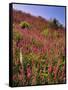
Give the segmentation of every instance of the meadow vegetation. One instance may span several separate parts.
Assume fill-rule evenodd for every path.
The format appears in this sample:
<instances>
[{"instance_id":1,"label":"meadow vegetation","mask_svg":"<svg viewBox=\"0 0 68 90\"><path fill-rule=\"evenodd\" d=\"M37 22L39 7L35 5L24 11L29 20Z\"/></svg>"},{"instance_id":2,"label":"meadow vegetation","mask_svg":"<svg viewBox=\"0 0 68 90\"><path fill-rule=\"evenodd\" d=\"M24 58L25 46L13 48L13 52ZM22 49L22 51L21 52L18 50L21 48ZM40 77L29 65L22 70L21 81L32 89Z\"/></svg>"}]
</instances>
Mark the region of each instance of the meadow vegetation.
<instances>
[{"instance_id":1,"label":"meadow vegetation","mask_svg":"<svg viewBox=\"0 0 68 90\"><path fill-rule=\"evenodd\" d=\"M65 51L65 29L60 27L61 25L59 24L58 26L58 21L55 19L51 22L44 19L39 16L40 17L35 17L25 13L13 10L13 21L14 25L13 30L13 86L22 86L33 85L50 84L56 84L65 83L66 79L66 73L65 64L66 60Z\"/></svg>"}]
</instances>

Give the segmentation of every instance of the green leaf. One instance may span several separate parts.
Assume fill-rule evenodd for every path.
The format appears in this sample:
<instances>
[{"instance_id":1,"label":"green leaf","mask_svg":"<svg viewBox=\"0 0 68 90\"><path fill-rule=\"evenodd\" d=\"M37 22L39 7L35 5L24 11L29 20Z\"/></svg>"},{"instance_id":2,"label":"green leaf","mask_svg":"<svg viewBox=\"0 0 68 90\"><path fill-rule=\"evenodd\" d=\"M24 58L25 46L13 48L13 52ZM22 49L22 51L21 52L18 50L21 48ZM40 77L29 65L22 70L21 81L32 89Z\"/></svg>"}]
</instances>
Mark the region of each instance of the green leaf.
<instances>
[{"instance_id":1,"label":"green leaf","mask_svg":"<svg viewBox=\"0 0 68 90\"><path fill-rule=\"evenodd\" d=\"M48 73L42 73L42 74L44 77L48 77Z\"/></svg>"}]
</instances>

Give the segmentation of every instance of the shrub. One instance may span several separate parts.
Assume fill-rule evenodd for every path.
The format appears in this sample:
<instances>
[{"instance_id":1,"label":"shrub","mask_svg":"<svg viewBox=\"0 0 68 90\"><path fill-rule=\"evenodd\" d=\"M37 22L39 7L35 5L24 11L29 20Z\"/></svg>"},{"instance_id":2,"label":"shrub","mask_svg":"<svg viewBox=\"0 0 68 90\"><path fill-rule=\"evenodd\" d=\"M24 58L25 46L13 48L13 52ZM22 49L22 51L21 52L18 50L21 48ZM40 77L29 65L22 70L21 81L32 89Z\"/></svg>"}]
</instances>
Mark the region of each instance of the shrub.
<instances>
[{"instance_id":1,"label":"shrub","mask_svg":"<svg viewBox=\"0 0 68 90\"><path fill-rule=\"evenodd\" d=\"M28 22L24 21L23 20L20 24L21 28L24 28L22 29L26 28L30 28L31 26Z\"/></svg>"},{"instance_id":2,"label":"shrub","mask_svg":"<svg viewBox=\"0 0 68 90\"><path fill-rule=\"evenodd\" d=\"M42 35L46 36L47 37L49 33L49 30L48 29L44 29L42 33Z\"/></svg>"}]
</instances>

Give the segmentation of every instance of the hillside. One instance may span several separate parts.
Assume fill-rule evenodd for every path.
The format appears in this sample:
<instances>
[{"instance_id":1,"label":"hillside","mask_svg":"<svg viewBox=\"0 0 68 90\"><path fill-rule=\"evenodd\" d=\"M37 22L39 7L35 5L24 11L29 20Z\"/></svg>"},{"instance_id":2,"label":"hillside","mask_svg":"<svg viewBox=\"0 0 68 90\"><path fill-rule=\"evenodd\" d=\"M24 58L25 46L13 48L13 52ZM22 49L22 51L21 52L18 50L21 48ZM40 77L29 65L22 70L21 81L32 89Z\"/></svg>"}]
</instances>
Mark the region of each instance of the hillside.
<instances>
[{"instance_id":1,"label":"hillside","mask_svg":"<svg viewBox=\"0 0 68 90\"><path fill-rule=\"evenodd\" d=\"M14 81L13 86L31 85L48 84L65 83L65 31L63 27L57 27L57 24L49 21L40 16L33 16L30 14L23 12L15 10L13 10L13 83Z\"/></svg>"}]
</instances>

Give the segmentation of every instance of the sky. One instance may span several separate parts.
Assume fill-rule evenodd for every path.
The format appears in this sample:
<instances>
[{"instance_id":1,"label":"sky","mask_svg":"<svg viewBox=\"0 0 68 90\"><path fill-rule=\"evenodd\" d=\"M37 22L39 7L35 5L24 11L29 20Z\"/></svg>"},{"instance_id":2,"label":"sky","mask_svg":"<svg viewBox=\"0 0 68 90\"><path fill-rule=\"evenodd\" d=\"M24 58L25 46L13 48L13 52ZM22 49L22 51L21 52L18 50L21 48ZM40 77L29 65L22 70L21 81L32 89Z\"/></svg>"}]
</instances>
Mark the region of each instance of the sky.
<instances>
[{"instance_id":1,"label":"sky","mask_svg":"<svg viewBox=\"0 0 68 90\"><path fill-rule=\"evenodd\" d=\"M46 19L48 20L56 18L58 20L59 20L60 23L64 25L62 26L65 26L65 7L61 7L59 6L55 7L57 6L43 6L37 5L39 6L35 5L31 5L19 4L13 4L13 8L17 10L23 11L27 13L29 13L34 16L41 16Z\"/></svg>"}]
</instances>

